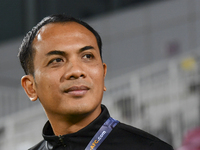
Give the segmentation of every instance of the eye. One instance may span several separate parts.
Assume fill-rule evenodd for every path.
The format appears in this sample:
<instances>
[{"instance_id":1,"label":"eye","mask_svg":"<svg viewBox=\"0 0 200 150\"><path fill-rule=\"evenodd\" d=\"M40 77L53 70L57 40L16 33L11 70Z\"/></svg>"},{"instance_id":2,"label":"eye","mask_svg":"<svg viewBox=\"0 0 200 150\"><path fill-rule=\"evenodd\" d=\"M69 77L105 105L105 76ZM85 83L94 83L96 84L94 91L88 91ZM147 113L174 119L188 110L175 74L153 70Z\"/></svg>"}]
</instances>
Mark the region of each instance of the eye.
<instances>
[{"instance_id":1,"label":"eye","mask_svg":"<svg viewBox=\"0 0 200 150\"><path fill-rule=\"evenodd\" d=\"M54 58L56 59L52 59L48 64L54 64L65 61L61 58Z\"/></svg>"},{"instance_id":2,"label":"eye","mask_svg":"<svg viewBox=\"0 0 200 150\"><path fill-rule=\"evenodd\" d=\"M64 61L60 58L57 58L52 61L54 62L60 62Z\"/></svg>"},{"instance_id":3,"label":"eye","mask_svg":"<svg viewBox=\"0 0 200 150\"><path fill-rule=\"evenodd\" d=\"M82 57L88 59L92 59L94 56L91 54L86 54Z\"/></svg>"}]
</instances>

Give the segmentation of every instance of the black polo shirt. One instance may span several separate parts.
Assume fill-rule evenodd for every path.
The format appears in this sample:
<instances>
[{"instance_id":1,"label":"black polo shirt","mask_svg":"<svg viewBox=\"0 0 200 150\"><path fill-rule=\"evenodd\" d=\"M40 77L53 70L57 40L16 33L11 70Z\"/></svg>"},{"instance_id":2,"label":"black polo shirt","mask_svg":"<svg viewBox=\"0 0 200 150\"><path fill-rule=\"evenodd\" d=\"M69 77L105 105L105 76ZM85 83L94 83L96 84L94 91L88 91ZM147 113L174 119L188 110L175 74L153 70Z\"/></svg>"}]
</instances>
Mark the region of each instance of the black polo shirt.
<instances>
[{"instance_id":1,"label":"black polo shirt","mask_svg":"<svg viewBox=\"0 0 200 150\"><path fill-rule=\"evenodd\" d=\"M75 133L65 135L61 136L55 136L49 121L46 123L43 129L43 134L44 140L43 140L29 150L85 150L86 147L90 141L99 129L110 116L108 111L106 107L102 104L102 111L100 115L92 122L89 125ZM143 131L128 125L122 123L118 123L116 126L102 143L97 149L98 150L174 150L171 146L157 138Z\"/></svg>"}]
</instances>

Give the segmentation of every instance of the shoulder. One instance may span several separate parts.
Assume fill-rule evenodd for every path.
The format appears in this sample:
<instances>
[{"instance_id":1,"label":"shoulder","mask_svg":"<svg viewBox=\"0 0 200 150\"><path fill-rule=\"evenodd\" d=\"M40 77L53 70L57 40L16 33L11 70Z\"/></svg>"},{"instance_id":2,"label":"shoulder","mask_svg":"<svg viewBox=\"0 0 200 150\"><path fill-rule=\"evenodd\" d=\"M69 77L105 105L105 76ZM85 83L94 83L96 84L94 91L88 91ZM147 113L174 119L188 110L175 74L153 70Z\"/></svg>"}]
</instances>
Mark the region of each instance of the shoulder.
<instances>
[{"instance_id":1,"label":"shoulder","mask_svg":"<svg viewBox=\"0 0 200 150\"><path fill-rule=\"evenodd\" d=\"M39 142L39 143L32 147L27 150L44 150L45 146L45 141L43 140Z\"/></svg>"},{"instance_id":2,"label":"shoulder","mask_svg":"<svg viewBox=\"0 0 200 150\"><path fill-rule=\"evenodd\" d=\"M158 138L144 131L139 129L122 123L118 123L118 124L114 129L111 135L112 137L110 138L114 138L118 137L118 140L116 140L122 144L126 143L125 144L125 146L130 147L135 147L137 150L137 148L141 150L143 149L154 150L173 150L172 146L171 146Z\"/></svg>"}]
</instances>

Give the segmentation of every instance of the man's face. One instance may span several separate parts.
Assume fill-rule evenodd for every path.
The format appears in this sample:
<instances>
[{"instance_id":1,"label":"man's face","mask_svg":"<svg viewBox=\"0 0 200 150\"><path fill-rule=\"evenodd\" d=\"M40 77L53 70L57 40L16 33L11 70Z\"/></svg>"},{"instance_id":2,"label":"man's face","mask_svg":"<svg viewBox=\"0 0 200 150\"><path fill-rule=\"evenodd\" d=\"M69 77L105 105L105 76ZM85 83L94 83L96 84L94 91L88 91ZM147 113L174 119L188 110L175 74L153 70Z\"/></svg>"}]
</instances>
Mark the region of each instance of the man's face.
<instances>
[{"instance_id":1,"label":"man's face","mask_svg":"<svg viewBox=\"0 0 200 150\"><path fill-rule=\"evenodd\" d=\"M100 106L103 94L104 86L104 78L106 74L106 66L101 59L99 50L96 39L92 32L87 29L83 26L77 23L73 22L69 22L67 23L54 23L43 26L38 33L35 38L33 42L33 48L35 49L34 66L34 77L35 91L47 114L48 115L52 115L56 114L61 115L69 115L86 114L91 113L96 111L100 111Z\"/></svg>"}]
</instances>

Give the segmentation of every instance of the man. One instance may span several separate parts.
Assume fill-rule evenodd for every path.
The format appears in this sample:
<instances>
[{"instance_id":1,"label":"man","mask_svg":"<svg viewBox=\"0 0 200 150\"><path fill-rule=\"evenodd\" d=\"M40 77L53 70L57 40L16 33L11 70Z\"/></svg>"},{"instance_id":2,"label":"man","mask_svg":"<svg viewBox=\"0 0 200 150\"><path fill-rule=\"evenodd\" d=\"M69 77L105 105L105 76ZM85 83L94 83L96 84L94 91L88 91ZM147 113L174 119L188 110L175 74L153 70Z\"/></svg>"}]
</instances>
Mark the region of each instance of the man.
<instances>
[{"instance_id":1,"label":"man","mask_svg":"<svg viewBox=\"0 0 200 150\"><path fill-rule=\"evenodd\" d=\"M26 75L21 78L21 83L26 93L32 102L39 99L44 109L49 120L45 125L43 129L43 140L29 150L48 150L52 149L61 150L120 150L124 149L141 150L172 150L172 147L155 137L145 132L117 121L111 118L106 107L101 104L103 93L107 89L104 85L104 80L107 70L106 64L102 62L102 58L101 49L102 45L100 36L96 31L85 22L63 15L54 15L45 18L32 29L25 37L20 48L19 56L21 63Z\"/></svg>"}]
</instances>

